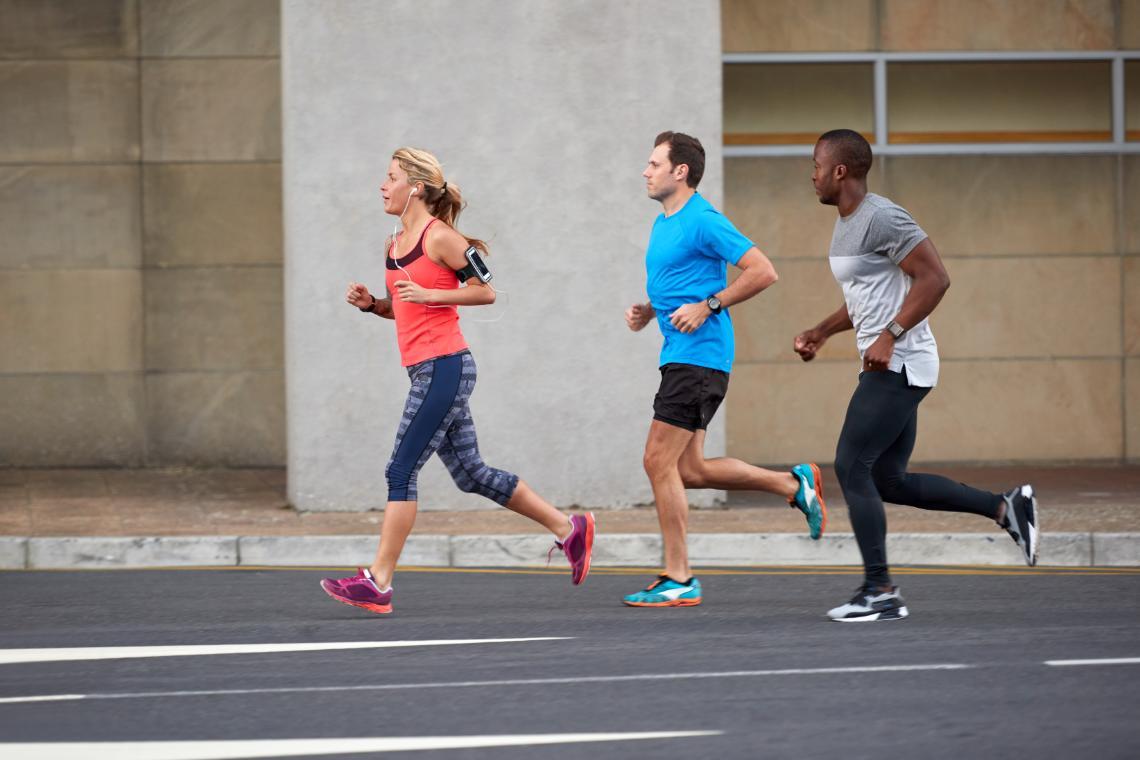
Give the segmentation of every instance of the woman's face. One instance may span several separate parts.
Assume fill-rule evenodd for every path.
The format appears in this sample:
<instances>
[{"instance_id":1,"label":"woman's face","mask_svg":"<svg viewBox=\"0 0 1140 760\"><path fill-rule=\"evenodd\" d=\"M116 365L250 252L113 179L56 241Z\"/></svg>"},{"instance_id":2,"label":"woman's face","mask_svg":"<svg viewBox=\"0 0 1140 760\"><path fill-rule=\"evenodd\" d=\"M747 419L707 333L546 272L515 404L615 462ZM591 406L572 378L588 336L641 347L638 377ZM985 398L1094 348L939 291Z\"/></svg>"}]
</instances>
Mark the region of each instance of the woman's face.
<instances>
[{"instance_id":1,"label":"woman's face","mask_svg":"<svg viewBox=\"0 0 1140 760\"><path fill-rule=\"evenodd\" d=\"M396 215L402 214L406 208L413 188L408 182L407 174L402 168L397 160L393 157L389 166L387 176L381 187L384 209L387 214Z\"/></svg>"}]
</instances>

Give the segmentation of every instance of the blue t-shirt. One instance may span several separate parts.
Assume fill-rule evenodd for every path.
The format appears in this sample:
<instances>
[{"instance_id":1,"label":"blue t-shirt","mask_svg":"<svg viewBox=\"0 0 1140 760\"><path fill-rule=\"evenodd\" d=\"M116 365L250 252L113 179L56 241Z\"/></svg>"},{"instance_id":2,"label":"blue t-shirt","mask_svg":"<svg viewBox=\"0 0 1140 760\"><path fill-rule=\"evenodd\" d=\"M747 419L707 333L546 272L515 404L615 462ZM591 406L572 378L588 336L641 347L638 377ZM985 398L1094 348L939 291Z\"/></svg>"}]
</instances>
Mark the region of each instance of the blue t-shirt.
<instances>
[{"instance_id":1,"label":"blue t-shirt","mask_svg":"<svg viewBox=\"0 0 1140 760\"><path fill-rule=\"evenodd\" d=\"M730 372L734 358L734 339L732 323L727 309L712 315L693 333L685 334L676 329L670 321L671 312L685 304L701 302L726 288L727 263L735 264L754 244L734 227L730 221L696 192L682 208L669 217L662 213L655 220L646 255L647 289L664 341L659 364L684 363Z\"/></svg>"}]
</instances>

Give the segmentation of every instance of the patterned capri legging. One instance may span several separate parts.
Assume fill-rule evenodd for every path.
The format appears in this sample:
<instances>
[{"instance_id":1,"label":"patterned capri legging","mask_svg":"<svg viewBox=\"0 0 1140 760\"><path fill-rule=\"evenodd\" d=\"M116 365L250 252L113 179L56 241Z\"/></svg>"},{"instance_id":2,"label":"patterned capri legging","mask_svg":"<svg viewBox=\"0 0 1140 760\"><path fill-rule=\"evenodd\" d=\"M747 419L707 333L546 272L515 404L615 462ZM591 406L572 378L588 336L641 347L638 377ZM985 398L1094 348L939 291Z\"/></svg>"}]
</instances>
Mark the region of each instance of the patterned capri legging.
<instances>
[{"instance_id":1,"label":"patterned capri legging","mask_svg":"<svg viewBox=\"0 0 1140 760\"><path fill-rule=\"evenodd\" d=\"M462 352L429 360L408 368L411 386L399 427L391 459L386 469L389 501L417 501L417 475L427 459L436 451L461 491L478 493L504 506L516 490L519 479L516 475L490 467L483 462L479 454L475 429L468 402L475 386L477 373L475 362L469 351Z\"/></svg>"}]
</instances>

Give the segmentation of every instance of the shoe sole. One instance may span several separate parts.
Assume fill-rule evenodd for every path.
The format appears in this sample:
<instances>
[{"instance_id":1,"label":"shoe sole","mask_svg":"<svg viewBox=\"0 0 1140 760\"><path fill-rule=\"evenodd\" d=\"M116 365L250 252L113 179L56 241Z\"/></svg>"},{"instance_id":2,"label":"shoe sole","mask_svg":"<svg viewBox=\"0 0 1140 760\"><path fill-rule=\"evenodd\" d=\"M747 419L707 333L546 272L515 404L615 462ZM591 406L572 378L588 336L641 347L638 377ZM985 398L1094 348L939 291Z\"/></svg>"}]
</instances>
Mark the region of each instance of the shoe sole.
<instances>
[{"instance_id":1,"label":"shoe sole","mask_svg":"<svg viewBox=\"0 0 1140 760\"><path fill-rule=\"evenodd\" d=\"M821 471L817 464L813 463L808 463L812 472L815 485L815 490L821 513L821 522L819 535L813 540L817 540L823 535L826 530L828 519L827 507L824 500L822 484L822 476Z\"/></svg>"},{"instance_id":2,"label":"shoe sole","mask_svg":"<svg viewBox=\"0 0 1140 760\"><path fill-rule=\"evenodd\" d=\"M836 618L830 618L834 622L866 622L887 621L900 620L908 617L909 613L906 607L904 606L896 609L882 612L877 612L867 615L854 617Z\"/></svg>"},{"instance_id":3,"label":"shoe sole","mask_svg":"<svg viewBox=\"0 0 1140 760\"><path fill-rule=\"evenodd\" d=\"M359 602L348 600L329 592L322 584L321 589L332 599L343 604L356 607L367 610L376 614L390 614L392 611L392 604L384 605L363 602Z\"/></svg>"},{"instance_id":4,"label":"shoe sole","mask_svg":"<svg viewBox=\"0 0 1140 760\"><path fill-rule=\"evenodd\" d=\"M1028 498L1032 505L1034 521L1029 527L1029 550L1027 553L1027 564L1030 566L1035 566L1038 559L1039 549L1040 521L1038 504L1032 486L1028 484L1021 487L1021 493L1023 497Z\"/></svg>"},{"instance_id":5,"label":"shoe sole","mask_svg":"<svg viewBox=\"0 0 1140 760\"><path fill-rule=\"evenodd\" d=\"M623 600L624 605L634 607L689 607L701 604L702 598L694 599L681 599L662 602L634 602Z\"/></svg>"},{"instance_id":6,"label":"shoe sole","mask_svg":"<svg viewBox=\"0 0 1140 760\"><path fill-rule=\"evenodd\" d=\"M590 571L595 533L595 515L591 512L586 515L587 522L586 545L584 568L581 577L576 580L571 579L574 585L581 585L586 579Z\"/></svg>"}]
</instances>

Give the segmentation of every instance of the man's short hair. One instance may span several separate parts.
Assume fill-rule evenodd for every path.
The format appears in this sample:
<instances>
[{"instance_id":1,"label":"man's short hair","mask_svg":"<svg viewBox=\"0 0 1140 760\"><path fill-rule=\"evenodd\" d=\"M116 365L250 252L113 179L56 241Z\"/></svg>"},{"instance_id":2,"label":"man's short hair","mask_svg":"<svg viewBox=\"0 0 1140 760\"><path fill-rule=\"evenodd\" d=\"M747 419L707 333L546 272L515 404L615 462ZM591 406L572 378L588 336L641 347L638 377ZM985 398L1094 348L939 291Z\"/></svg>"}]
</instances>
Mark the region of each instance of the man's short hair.
<instances>
[{"instance_id":1,"label":"man's short hair","mask_svg":"<svg viewBox=\"0 0 1140 760\"><path fill-rule=\"evenodd\" d=\"M871 168L873 159L870 144L860 133L847 129L838 129L829 131L820 136L818 142L826 143L832 148L832 156L838 164L842 164L847 166L849 176L855 179L864 179Z\"/></svg>"},{"instance_id":2,"label":"man's short hair","mask_svg":"<svg viewBox=\"0 0 1140 760\"><path fill-rule=\"evenodd\" d=\"M658 135L654 144L654 148L664 143L669 143L669 160L674 167L684 164L688 166L688 171L686 182L689 187L696 188L703 176L705 164L705 150L698 139L686 134L672 131L665 131Z\"/></svg>"}]
</instances>

